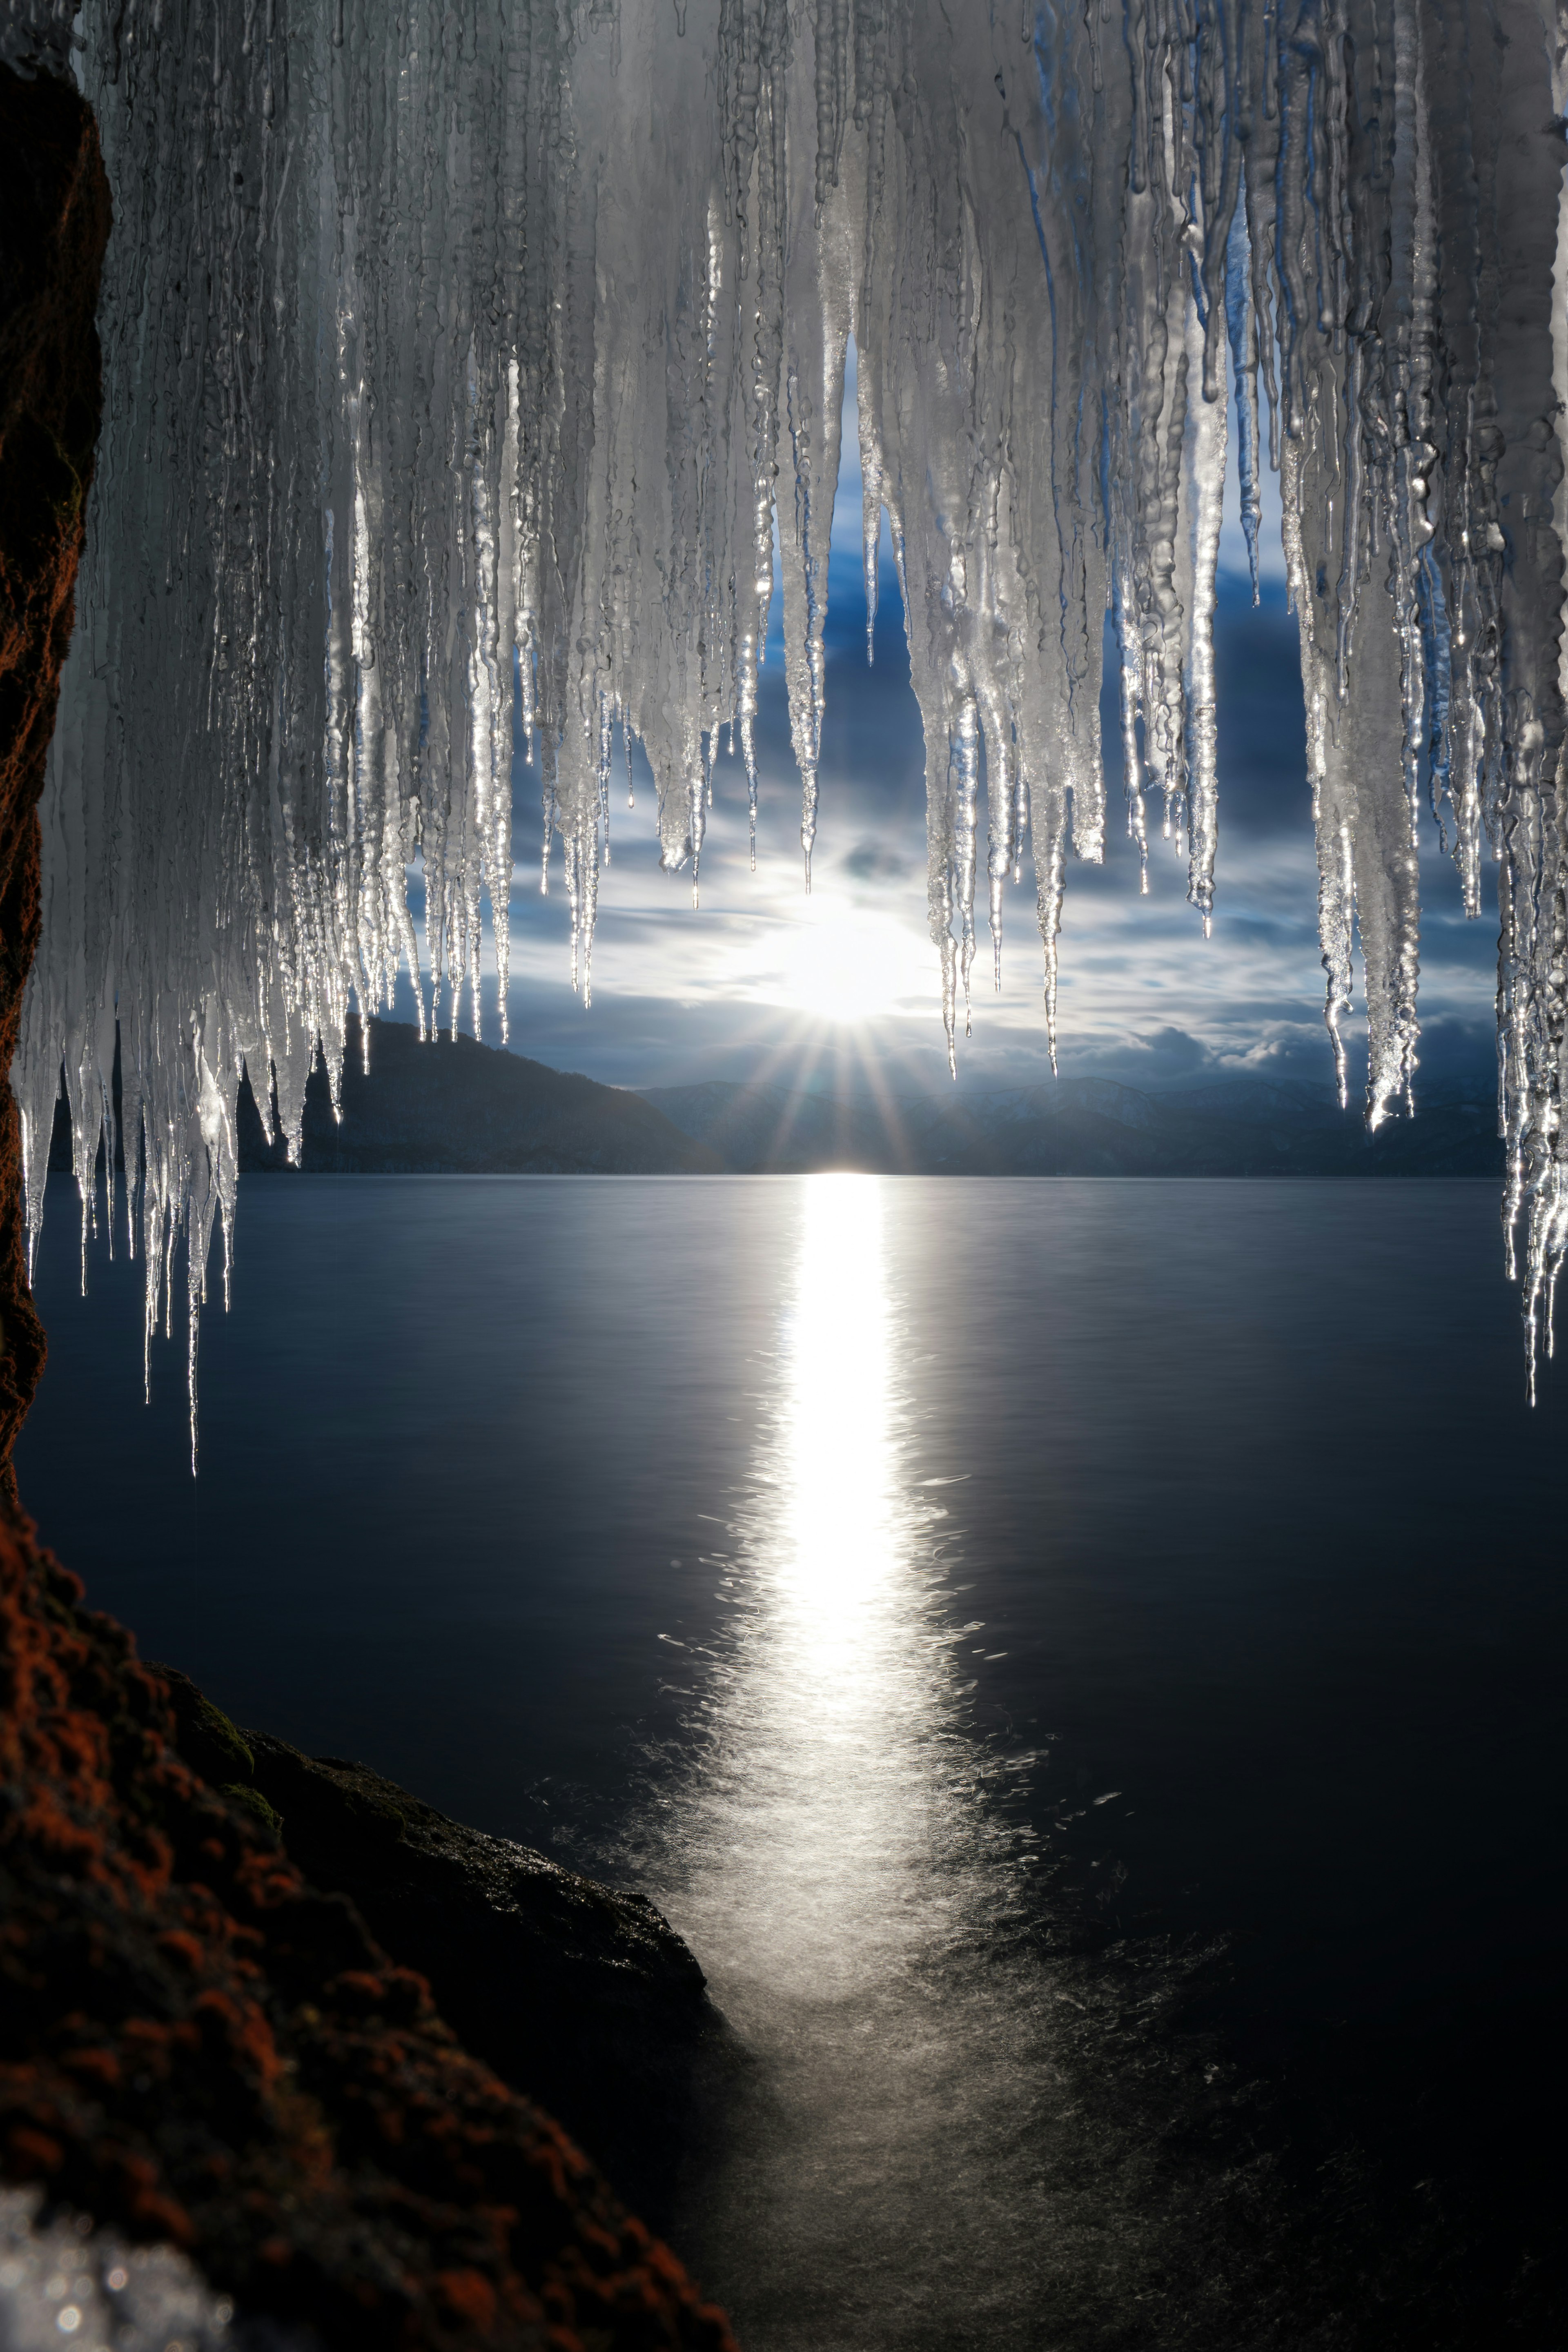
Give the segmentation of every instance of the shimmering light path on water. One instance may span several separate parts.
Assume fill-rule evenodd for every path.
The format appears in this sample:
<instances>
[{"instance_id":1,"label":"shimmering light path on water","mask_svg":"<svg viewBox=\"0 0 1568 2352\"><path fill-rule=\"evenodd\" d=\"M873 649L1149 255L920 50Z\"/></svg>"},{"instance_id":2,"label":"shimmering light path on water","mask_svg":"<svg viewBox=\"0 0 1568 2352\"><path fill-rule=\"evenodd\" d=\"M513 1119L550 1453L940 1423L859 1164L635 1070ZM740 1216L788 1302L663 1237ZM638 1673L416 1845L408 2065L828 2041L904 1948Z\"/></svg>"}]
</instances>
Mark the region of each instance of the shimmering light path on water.
<instances>
[{"instance_id":1,"label":"shimmering light path on water","mask_svg":"<svg viewBox=\"0 0 1568 2352\"><path fill-rule=\"evenodd\" d=\"M204 1331L202 1480L187 1480L179 1343L154 1356L155 1404L140 1406L139 1270L96 1261L83 1306L68 1203L50 1213L40 1282L52 1366L20 1457L23 1495L92 1592L237 1713L319 1750L358 1753L458 1814L637 1877L690 1936L750 2052L718 2146L687 2182L683 2243L742 2319L750 2352L1035 2347L1461 2347L1556 2341L1552 2088L1560 2061L1565 1789L1556 1726L1568 1643L1560 1512L1568 1373L1529 1415L1489 1186L894 1182L263 1181L247 1184L233 1316Z\"/></svg>"},{"instance_id":2,"label":"shimmering light path on water","mask_svg":"<svg viewBox=\"0 0 1568 2352\"><path fill-rule=\"evenodd\" d=\"M1021 2130L1034 2085L1020 2052L1028 2017L1008 2000L973 1999L973 1956L994 1934L1012 1891L992 1864L963 1697L978 1626L952 1627L937 1538L947 1513L921 1480L906 1325L889 1295L884 1185L853 1175L813 1181L794 1202L794 1247L780 1305L776 1375L755 1416L752 1474L706 1553L728 1621L715 1648L688 1660L691 1753L631 1822L647 1842L640 1860L703 1958L716 1997L760 2063L714 2162L693 2188L688 2225L695 2253L771 2343L810 2347L928 2333L934 2293L948 2326L977 2215L952 2194L957 2185L994 2204L1009 2175L1037 2173L1038 2155ZM974 2317L997 2302L994 2280L965 2292ZM910 2216L921 2214L921 2258L910 2262ZM1009 2260L1001 2300L1018 2302L1017 2263Z\"/></svg>"}]
</instances>

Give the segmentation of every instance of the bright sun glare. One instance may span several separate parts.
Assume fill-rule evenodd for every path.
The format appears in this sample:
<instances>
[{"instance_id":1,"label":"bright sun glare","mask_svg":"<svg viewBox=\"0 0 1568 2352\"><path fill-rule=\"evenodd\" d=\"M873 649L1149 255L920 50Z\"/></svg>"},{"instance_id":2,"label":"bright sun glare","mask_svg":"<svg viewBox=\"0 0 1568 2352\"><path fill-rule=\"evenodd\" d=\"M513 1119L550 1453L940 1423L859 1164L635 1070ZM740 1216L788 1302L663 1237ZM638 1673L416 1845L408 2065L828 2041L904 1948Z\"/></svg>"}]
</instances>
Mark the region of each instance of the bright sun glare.
<instances>
[{"instance_id":1,"label":"bright sun glare","mask_svg":"<svg viewBox=\"0 0 1568 2352\"><path fill-rule=\"evenodd\" d=\"M790 1582L795 1608L814 1644L854 1680L853 1654L838 1654L885 1580L893 1548L893 1464L887 1301L883 1269L882 1190L879 1179L853 1174L824 1174L805 1181L799 1278L787 1338Z\"/></svg>"},{"instance_id":2,"label":"bright sun glare","mask_svg":"<svg viewBox=\"0 0 1568 2352\"><path fill-rule=\"evenodd\" d=\"M876 1018L891 1013L913 992L928 1001L932 982L924 942L891 916L871 913L819 891L801 901L798 915L786 934L782 971L785 1000L797 1011L813 1018L849 1024Z\"/></svg>"}]
</instances>

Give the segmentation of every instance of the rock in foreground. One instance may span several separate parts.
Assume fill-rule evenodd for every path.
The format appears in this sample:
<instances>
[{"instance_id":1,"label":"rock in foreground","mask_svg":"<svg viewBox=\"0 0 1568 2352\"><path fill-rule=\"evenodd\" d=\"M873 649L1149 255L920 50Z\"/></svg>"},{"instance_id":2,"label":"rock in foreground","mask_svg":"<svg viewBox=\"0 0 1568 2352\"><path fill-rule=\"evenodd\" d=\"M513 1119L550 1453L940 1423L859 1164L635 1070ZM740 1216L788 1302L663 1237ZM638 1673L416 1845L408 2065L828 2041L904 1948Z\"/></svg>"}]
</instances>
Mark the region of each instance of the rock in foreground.
<instances>
[{"instance_id":1,"label":"rock in foreground","mask_svg":"<svg viewBox=\"0 0 1568 2352\"><path fill-rule=\"evenodd\" d=\"M346 1898L310 1887L253 1805L208 1786L180 1755L167 1684L138 1660L123 1629L80 1606L80 1585L23 1536L0 1524L0 2171L142 2241L175 2243L246 2309L310 2325L336 2352L525 2347L533 2352L730 2352L726 2324L553 2121L459 2046L418 1975L388 1960Z\"/></svg>"},{"instance_id":2,"label":"rock in foreground","mask_svg":"<svg viewBox=\"0 0 1568 2352\"><path fill-rule=\"evenodd\" d=\"M174 1705L181 1754L207 1778L279 1818L286 1852L314 1886L348 1895L379 1943L427 1979L439 2011L467 2047L556 2115L644 2214L666 2224L676 2168L704 2082L727 2065L733 2046L692 1953L647 1898L603 1886L518 1843L458 1823L361 1763L306 1756L277 1738L232 1726L186 1676L160 1664Z\"/></svg>"}]
</instances>

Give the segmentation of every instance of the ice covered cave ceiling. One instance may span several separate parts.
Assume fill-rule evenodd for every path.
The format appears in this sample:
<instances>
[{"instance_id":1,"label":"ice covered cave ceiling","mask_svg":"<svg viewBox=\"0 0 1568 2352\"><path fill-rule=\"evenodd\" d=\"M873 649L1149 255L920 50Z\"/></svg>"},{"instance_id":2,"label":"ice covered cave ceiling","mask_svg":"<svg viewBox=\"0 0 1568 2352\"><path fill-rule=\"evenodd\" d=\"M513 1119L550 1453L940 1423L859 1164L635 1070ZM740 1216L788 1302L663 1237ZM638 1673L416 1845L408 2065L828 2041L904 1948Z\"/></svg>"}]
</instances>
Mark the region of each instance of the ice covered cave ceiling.
<instances>
[{"instance_id":1,"label":"ice covered cave ceiling","mask_svg":"<svg viewBox=\"0 0 1568 2352\"><path fill-rule=\"evenodd\" d=\"M528 730L571 904L574 978L587 992L610 762L628 730L653 765L664 863L698 872L720 739L750 751L759 656L777 589L808 865L824 692L823 615L847 345L855 340L870 596L880 509L890 518L928 757L930 922L950 1039L976 950L975 894L999 939L1004 886L1032 858L1050 1024L1067 855L1099 859L1108 822L1169 837L1205 925L1215 888L1218 804L1212 609L1226 467L1256 538L1260 467L1276 466L1304 681L1330 1043L1339 1063L1359 942L1373 1122L1408 1103L1417 1058L1418 831L1440 826L1467 908L1480 912L1483 858L1498 863L1500 1099L1532 1352L1568 1233L1562 1072L1568 949L1563 618L1567 17L1542 0L0 0L0 55L79 78L98 110L117 213L102 307L107 409L74 641L44 808L46 924L17 1073L35 1231L62 1060L84 1192L106 1128L118 1023L132 1222L145 1255L150 1325L184 1234L194 1313L215 1218L230 1229L241 1065L294 1139L315 1042L337 1077L351 992L374 1007L419 956L409 877L424 893L425 1001L477 986L487 897L505 1013L513 725ZM1119 665L1127 804L1107 811L1099 717L1107 608Z\"/></svg>"}]
</instances>

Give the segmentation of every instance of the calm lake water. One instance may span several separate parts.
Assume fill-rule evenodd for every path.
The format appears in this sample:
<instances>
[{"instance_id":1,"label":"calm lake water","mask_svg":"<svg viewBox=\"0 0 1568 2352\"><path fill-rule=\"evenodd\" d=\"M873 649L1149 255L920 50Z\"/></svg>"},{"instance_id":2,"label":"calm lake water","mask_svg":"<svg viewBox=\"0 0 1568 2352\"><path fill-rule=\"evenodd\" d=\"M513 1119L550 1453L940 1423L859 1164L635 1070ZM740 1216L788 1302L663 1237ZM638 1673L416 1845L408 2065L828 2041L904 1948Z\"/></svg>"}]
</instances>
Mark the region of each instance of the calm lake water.
<instances>
[{"instance_id":1,"label":"calm lake water","mask_svg":"<svg viewBox=\"0 0 1568 2352\"><path fill-rule=\"evenodd\" d=\"M51 1363L18 1454L23 1499L90 1591L243 1722L374 1763L452 1813L646 1888L689 1938L755 2059L709 2161L686 2181L678 2244L757 2352L903 2352L903 2347L1560 2347L1568 2337L1561 2227L1564 1874L1565 1367L1530 1410L1490 1186L952 1181L817 1176L800 1180L251 1179L242 1186L232 1313L209 1310L201 1337L201 1476L189 1475L181 1339L153 1347L152 1407L141 1402L140 1272L94 1249L83 1303L72 1195L54 1187L38 1276Z\"/></svg>"}]
</instances>

